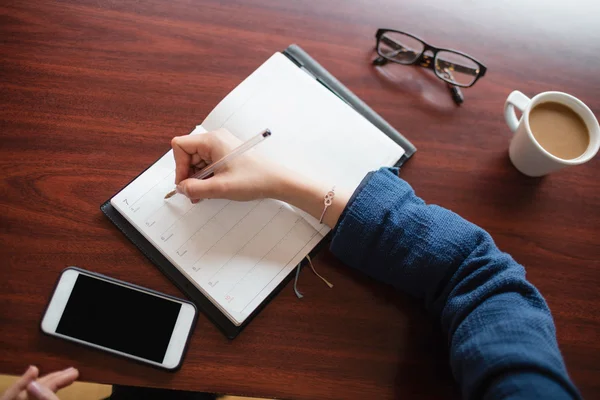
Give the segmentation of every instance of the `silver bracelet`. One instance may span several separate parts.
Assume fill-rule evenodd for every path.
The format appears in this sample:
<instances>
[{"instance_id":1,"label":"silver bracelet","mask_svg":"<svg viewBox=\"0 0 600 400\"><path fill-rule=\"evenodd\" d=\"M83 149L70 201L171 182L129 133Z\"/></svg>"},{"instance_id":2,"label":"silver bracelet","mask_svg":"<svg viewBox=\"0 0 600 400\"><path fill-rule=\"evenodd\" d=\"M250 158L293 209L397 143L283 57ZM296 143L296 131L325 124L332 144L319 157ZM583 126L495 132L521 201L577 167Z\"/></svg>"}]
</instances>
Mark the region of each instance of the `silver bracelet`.
<instances>
[{"instance_id":1,"label":"silver bracelet","mask_svg":"<svg viewBox=\"0 0 600 400\"><path fill-rule=\"evenodd\" d=\"M322 225L325 213L330 205L331 205L335 196L335 186L333 186L331 190L325 194L324 199L324 208L319 221Z\"/></svg>"}]
</instances>

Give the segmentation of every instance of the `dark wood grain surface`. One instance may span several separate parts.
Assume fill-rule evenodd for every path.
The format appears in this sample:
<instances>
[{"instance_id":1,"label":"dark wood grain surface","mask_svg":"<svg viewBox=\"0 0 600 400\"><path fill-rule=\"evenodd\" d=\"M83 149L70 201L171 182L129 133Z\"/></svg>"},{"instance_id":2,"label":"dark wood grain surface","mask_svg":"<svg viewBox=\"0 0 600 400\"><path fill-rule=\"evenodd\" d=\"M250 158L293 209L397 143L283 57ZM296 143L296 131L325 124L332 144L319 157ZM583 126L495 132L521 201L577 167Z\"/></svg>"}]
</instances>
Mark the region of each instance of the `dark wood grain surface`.
<instances>
[{"instance_id":1,"label":"dark wood grain surface","mask_svg":"<svg viewBox=\"0 0 600 400\"><path fill-rule=\"evenodd\" d=\"M416 144L419 150L401 174L425 200L451 209L490 231L499 246L528 268L528 278L541 290L553 311L559 344L572 378L586 398L600 398L600 295L600 208L599 157L584 165L537 180L520 175L509 163L506 150L511 136L502 116L504 99L515 88L530 96L549 89L572 93L600 116L600 35L598 2L580 0L545 2L532 0L489 2L431 0L427 1L197 1L191 0L122 2L109 0L51 1L9 1L0 4L0 191L0 373L21 373L28 364L36 364L45 372L73 365L80 369L82 380L295 399L452 398L458 395L448 365L444 337L417 302L346 268L325 251L316 260L317 268L336 285L329 291L306 269L301 276L302 300L297 300L290 284L235 341L229 341L204 317L200 318L182 369L175 373L164 372L44 336L37 328L57 277L64 266L75 265L175 295L182 295L101 213L98 206L169 149L169 138L190 132L224 96L273 53L296 42ZM445 86L429 72L415 68L390 65L378 70L371 66L375 31L379 26L400 29L417 34L436 46L455 48L472 55L488 66L488 74L465 93L464 106L454 106Z\"/></svg>"}]
</instances>

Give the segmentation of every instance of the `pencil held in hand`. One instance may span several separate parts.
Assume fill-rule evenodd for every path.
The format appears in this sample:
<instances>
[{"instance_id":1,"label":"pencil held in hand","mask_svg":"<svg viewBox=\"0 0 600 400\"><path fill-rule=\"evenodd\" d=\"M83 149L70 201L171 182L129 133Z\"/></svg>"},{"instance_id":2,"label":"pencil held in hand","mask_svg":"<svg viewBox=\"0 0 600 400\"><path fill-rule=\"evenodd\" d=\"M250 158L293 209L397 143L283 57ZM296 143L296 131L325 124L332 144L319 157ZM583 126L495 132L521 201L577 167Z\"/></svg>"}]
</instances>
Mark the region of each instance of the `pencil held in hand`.
<instances>
[{"instance_id":1,"label":"pencil held in hand","mask_svg":"<svg viewBox=\"0 0 600 400\"><path fill-rule=\"evenodd\" d=\"M166 194L164 198L164 199L168 199L175 195L177 192L176 190L172 190L172 191Z\"/></svg>"},{"instance_id":2,"label":"pencil held in hand","mask_svg":"<svg viewBox=\"0 0 600 400\"><path fill-rule=\"evenodd\" d=\"M219 160L209 165L190 177L194 179L204 179L215 173L229 162L234 160L270 136L271 136L271 132L269 129L265 129L236 148ZM176 189L175 189L165 195L164 200L169 199L177 193Z\"/></svg>"}]
</instances>

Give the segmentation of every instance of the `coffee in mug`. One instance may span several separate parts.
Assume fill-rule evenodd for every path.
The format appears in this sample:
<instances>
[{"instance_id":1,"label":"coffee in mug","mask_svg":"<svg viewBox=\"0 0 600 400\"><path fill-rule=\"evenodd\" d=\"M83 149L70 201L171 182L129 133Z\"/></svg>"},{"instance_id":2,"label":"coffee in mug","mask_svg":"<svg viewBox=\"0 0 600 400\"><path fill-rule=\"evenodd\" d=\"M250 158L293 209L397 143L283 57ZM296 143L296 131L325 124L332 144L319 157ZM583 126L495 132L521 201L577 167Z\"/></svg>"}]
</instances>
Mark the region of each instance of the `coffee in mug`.
<instances>
[{"instance_id":1,"label":"coffee in mug","mask_svg":"<svg viewBox=\"0 0 600 400\"><path fill-rule=\"evenodd\" d=\"M546 102L537 105L530 111L529 118L529 122L532 133L537 142L547 151L556 157L567 160L576 158L582 155L586 150L589 145L589 133L586 124L579 115L568 107L559 103L551 102Z\"/></svg>"},{"instance_id":2,"label":"coffee in mug","mask_svg":"<svg viewBox=\"0 0 600 400\"><path fill-rule=\"evenodd\" d=\"M521 172L529 176L541 176L570 165L582 164L590 160L598 151L600 147L600 129L597 120L589 108L582 102L574 97L562 92L544 92L530 99L518 91L513 91L506 100L505 107L505 119L510 128L514 133L509 149L509 156L514 166ZM519 109L522 113L521 120L517 119L514 108Z\"/></svg>"}]
</instances>

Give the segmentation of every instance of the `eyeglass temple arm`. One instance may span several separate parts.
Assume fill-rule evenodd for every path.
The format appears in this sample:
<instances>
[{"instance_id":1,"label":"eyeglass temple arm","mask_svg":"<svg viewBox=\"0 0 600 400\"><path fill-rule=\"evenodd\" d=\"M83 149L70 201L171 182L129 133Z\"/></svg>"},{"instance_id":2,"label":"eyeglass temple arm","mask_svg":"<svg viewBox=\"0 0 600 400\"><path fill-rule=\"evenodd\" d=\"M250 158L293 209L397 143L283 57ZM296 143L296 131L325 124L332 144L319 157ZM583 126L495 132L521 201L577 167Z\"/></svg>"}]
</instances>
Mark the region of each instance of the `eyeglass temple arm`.
<instances>
[{"instance_id":1,"label":"eyeglass temple arm","mask_svg":"<svg viewBox=\"0 0 600 400\"><path fill-rule=\"evenodd\" d=\"M450 70L464 73L475 76L479 75L479 69L475 69L465 66L438 59L439 66L443 70ZM379 39L389 46L394 49L394 52L389 54L388 57L394 57L399 54L405 52L415 55L417 54L413 51L407 49L400 44L385 36L383 36ZM422 53L415 63L425 68L435 69L432 57L431 57Z\"/></svg>"},{"instance_id":2,"label":"eyeglass temple arm","mask_svg":"<svg viewBox=\"0 0 600 400\"><path fill-rule=\"evenodd\" d=\"M459 86L454 85L448 82L446 82L448 88L451 94L452 98L455 103L456 104L460 106L464 101L464 96ZM451 81L455 81L455 79L451 72L447 69L443 69L443 73L447 79L450 79Z\"/></svg>"}]
</instances>

